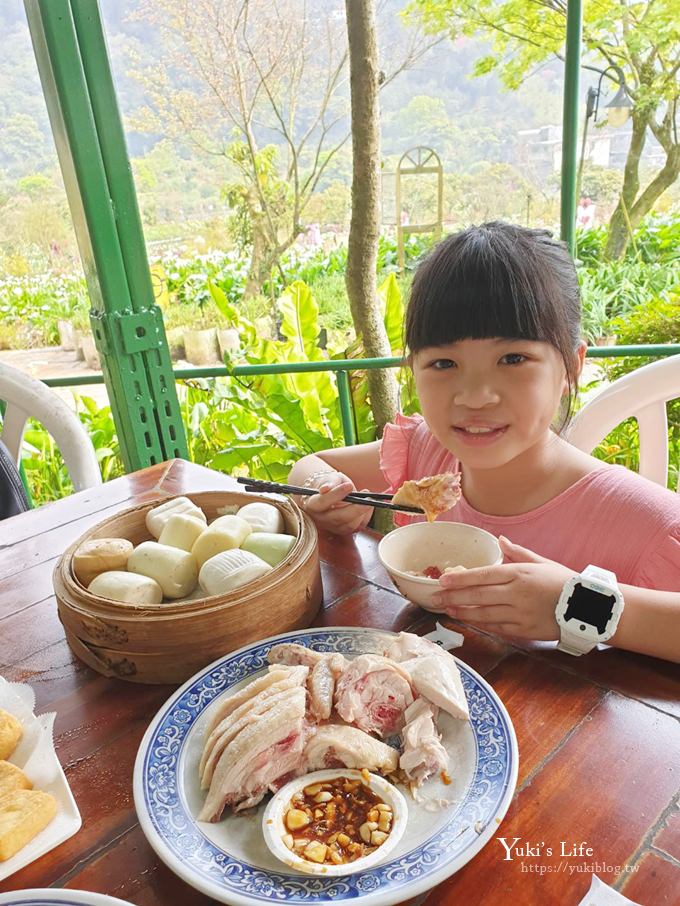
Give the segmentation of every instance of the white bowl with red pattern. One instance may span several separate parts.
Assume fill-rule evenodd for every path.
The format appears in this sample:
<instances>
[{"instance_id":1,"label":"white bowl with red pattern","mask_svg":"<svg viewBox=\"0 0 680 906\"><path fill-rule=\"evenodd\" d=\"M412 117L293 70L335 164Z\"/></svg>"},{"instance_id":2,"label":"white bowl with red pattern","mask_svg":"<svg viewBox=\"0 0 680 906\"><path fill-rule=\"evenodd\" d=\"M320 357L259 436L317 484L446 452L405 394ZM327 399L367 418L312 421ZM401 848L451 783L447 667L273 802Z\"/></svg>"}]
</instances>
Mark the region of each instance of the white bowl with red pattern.
<instances>
[{"instance_id":1,"label":"white bowl with red pattern","mask_svg":"<svg viewBox=\"0 0 680 906\"><path fill-rule=\"evenodd\" d=\"M369 772L342 768L336 768L312 772L292 780L274 795L267 806L263 818L263 833L265 841L272 854L289 867L304 873L326 877L347 875L373 868L387 859L401 840L407 825L408 815L408 806L404 797L396 787L383 777ZM310 786L340 778L359 781L393 811L391 828L385 841L370 853L353 861L340 864L318 863L303 857L286 846L284 839L289 832L284 820L294 796Z\"/></svg>"},{"instance_id":2,"label":"white bowl with red pattern","mask_svg":"<svg viewBox=\"0 0 680 906\"><path fill-rule=\"evenodd\" d=\"M482 529L461 523L443 521L430 523L414 523L398 528L384 536L377 547L380 561L403 596L426 609L437 612L431 598L442 589L436 572L459 567L467 569L501 564L503 560L503 555L497 539L490 533ZM432 576L425 575L427 570Z\"/></svg>"}]
</instances>

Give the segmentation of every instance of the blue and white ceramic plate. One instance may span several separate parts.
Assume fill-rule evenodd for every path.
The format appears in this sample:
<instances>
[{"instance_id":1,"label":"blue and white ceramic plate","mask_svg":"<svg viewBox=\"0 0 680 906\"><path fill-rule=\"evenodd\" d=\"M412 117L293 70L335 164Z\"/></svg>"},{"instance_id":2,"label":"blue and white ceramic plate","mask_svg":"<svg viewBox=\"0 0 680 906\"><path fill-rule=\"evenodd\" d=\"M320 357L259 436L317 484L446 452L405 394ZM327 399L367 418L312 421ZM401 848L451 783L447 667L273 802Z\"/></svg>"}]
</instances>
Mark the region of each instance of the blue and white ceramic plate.
<instances>
[{"instance_id":1,"label":"blue and white ceramic plate","mask_svg":"<svg viewBox=\"0 0 680 906\"><path fill-rule=\"evenodd\" d=\"M133 906L129 902L98 893L78 890L38 889L26 890L0 895L0 906Z\"/></svg>"},{"instance_id":2,"label":"blue and white ceramic plate","mask_svg":"<svg viewBox=\"0 0 680 906\"><path fill-rule=\"evenodd\" d=\"M261 825L264 803L247 814L227 817L216 825L195 820L204 798L198 784L198 766L205 736L206 710L217 696L235 691L268 668L267 654L272 645L283 641L296 642L320 651L339 652L350 658L362 653L381 652L393 634L376 630L353 628L328 628L292 632L262 641L227 655L202 670L173 694L154 718L141 743L134 770L134 799L142 830L161 859L183 880L217 901L235 906L246 906L275 901L291 906L347 902L357 906L388 906L405 901L437 885L468 862L495 835L512 799L517 779L518 753L515 733L506 709L487 682L457 658L470 710L470 722L456 720L440 712L439 730L450 757L452 782L445 786L439 778L429 780L421 789L426 801L416 802L407 794L409 814L408 829L389 861L367 871L332 879L298 874L279 863L263 843Z\"/></svg>"}]
</instances>

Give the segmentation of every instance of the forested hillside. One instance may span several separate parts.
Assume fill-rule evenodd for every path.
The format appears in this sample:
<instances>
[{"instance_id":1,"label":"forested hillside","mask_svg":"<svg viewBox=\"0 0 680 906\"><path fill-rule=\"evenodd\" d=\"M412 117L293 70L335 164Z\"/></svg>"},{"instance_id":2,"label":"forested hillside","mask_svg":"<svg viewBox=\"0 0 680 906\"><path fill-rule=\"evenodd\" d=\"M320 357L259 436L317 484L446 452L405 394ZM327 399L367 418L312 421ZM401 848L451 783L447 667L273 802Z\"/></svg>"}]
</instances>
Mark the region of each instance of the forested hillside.
<instances>
[{"instance_id":1,"label":"forested hillside","mask_svg":"<svg viewBox=\"0 0 680 906\"><path fill-rule=\"evenodd\" d=\"M534 75L518 93L502 90L496 77L470 78L473 62L480 50L473 41L461 40L454 43L444 41L426 54L413 68L399 75L382 93L383 127L383 151L387 158L398 155L415 143L436 147L448 172L467 172L484 161L513 163L518 131L560 121L561 112L561 75L557 66L547 67ZM51 168L56 159L21 0L5 0L0 7L0 26L3 36L0 58L0 169L10 180ZM151 25L133 19L139 1L101 0L121 108L128 119L134 116L147 100L143 87L131 70L153 65L162 49ZM396 38L406 31L397 14L404 3L389 2L383 11L381 39L385 69L389 69ZM130 126L127 133L131 157L143 157L161 138L161 134L146 134ZM349 168L349 153L343 155L327 178L345 177ZM317 4L320 15L338 8L337 0L322 0ZM181 157L187 155L189 148L176 148ZM347 120L337 124L338 131L347 128Z\"/></svg>"}]
</instances>

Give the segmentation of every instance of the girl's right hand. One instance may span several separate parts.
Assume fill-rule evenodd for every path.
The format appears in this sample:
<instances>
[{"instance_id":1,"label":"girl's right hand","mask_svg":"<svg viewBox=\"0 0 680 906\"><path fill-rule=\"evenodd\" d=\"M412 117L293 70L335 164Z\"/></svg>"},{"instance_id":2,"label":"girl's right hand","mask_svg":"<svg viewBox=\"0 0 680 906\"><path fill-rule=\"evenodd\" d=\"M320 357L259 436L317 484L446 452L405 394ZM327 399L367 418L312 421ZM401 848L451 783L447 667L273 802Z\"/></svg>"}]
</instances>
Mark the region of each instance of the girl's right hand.
<instances>
[{"instance_id":1,"label":"girl's right hand","mask_svg":"<svg viewBox=\"0 0 680 906\"><path fill-rule=\"evenodd\" d=\"M320 476L315 482L320 494L301 498L302 509L315 521L318 528L342 535L353 533L366 527L373 513L373 507L342 502L343 498L357 489L352 481L343 473L336 471L330 471Z\"/></svg>"}]
</instances>

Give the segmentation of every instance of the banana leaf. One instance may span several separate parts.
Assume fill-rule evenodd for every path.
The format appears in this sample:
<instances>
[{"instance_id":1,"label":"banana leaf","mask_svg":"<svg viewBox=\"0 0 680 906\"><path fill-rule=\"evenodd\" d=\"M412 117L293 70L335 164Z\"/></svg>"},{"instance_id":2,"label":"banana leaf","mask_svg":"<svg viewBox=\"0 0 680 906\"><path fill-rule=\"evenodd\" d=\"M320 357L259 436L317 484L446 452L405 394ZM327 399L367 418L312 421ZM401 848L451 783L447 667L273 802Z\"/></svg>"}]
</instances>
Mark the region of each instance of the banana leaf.
<instances>
[{"instance_id":1,"label":"banana leaf","mask_svg":"<svg viewBox=\"0 0 680 906\"><path fill-rule=\"evenodd\" d=\"M403 347L404 307L400 290L395 273L390 273L378 288L378 295L382 303L385 328L392 352L396 355L401 354Z\"/></svg>"}]
</instances>

